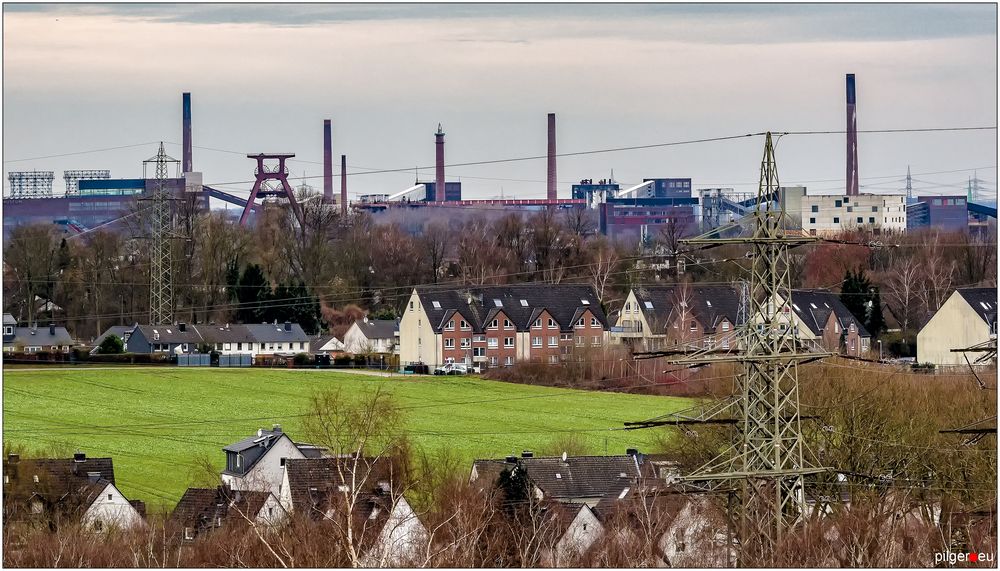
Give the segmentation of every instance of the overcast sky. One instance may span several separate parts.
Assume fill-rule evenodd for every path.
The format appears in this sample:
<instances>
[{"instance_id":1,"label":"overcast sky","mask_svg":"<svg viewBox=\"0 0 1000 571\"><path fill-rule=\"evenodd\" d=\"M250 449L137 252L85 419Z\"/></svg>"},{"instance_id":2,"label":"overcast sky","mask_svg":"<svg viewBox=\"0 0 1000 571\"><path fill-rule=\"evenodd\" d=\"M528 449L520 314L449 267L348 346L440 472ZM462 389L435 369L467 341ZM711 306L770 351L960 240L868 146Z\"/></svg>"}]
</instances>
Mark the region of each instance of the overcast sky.
<instances>
[{"instance_id":1,"label":"overcast sky","mask_svg":"<svg viewBox=\"0 0 1000 571\"><path fill-rule=\"evenodd\" d=\"M414 167L432 167L437 123L445 129L447 163L545 155L547 112L557 113L558 151L569 152L671 142L765 131L845 129L845 73L857 74L858 129L993 126L997 120L996 5L593 5L233 5L23 5L3 5L3 125L4 193L8 170L55 170L55 192L61 194L63 169L109 168L113 177L141 177L141 161L155 154L155 141L166 141L168 153L180 159L181 91L193 92L194 169L204 173L204 183L235 192L248 192L254 164L243 155L249 152L294 152L292 179L322 174L322 119L332 119L336 172L341 153L348 155L348 173L406 167L407 172L350 176L350 194L398 191L414 183ZM900 190L908 164L920 190L962 192L973 170L996 189L996 131L858 135L862 191ZM695 188L725 186L751 191L756 189L763 140L755 138L558 159L559 197L568 198L571 183L609 177L627 185L651 177L692 177ZM805 184L813 191L839 192L844 188L845 134L782 137L776 150L781 184ZM545 196L545 159L448 169L447 180L461 179L466 198ZM119 150L23 161L17 160L136 144ZM421 179L432 180L433 168L421 168Z\"/></svg>"}]
</instances>

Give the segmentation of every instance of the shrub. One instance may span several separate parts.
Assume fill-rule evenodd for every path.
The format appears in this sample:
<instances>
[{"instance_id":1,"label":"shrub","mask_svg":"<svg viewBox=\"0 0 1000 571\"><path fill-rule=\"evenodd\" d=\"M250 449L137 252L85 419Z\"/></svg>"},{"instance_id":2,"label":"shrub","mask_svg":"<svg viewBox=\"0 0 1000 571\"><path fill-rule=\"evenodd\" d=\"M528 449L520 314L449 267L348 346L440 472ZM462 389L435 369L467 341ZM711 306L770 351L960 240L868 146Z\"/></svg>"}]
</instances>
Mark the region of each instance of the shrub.
<instances>
[{"instance_id":1,"label":"shrub","mask_svg":"<svg viewBox=\"0 0 1000 571\"><path fill-rule=\"evenodd\" d=\"M102 341L97 350L98 354L119 354L124 352L124 344L121 338L116 335L112 334L105 337Z\"/></svg>"}]
</instances>

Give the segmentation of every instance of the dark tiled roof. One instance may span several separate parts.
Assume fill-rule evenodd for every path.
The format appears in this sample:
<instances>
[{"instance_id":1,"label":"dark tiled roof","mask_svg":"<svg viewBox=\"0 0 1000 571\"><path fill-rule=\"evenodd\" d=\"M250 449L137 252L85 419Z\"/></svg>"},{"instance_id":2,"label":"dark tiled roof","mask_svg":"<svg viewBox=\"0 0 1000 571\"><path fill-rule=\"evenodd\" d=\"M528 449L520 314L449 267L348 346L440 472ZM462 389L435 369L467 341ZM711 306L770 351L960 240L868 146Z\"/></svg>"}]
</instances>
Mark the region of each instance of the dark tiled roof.
<instances>
[{"instance_id":1,"label":"dark tiled roof","mask_svg":"<svg viewBox=\"0 0 1000 571\"><path fill-rule=\"evenodd\" d=\"M569 500L587 498L597 498L635 484L640 477L638 465L633 455L623 456L585 456L567 457L565 461L560 457L546 457L516 458L516 465L525 470L531 482L543 492L547 498L559 500ZM485 478L490 482L494 482L501 472L512 467L511 463L504 460L476 460L473 465L480 479Z\"/></svg>"},{"instance_id":2,"label":"dark tiled roof","mask_svg":"<svg viewBox=\"0 0 1000 571\"><path fill-rule=\"evenodd\" d=\"M17 320L9 313L3 313L3 325L17 325Z\"/></svg>"},{"instance_id":3,"label":"dark tiled roof","mask_svg":"<svg viewBox=\"0 0 1000 571\"><path fill-rule=\"evenodd\" d=\"M389 491L386 486L398 487L400 483L398 476L394 482L392 463L388 460L363 457L357 460L351 457L288 459L285 466L287 475L291 504L294 510L316 517L335 507L344 494L341 486L346 486L350 489L356 488L360 493L379 496Z\"/></svg>"},{"instance_id":4,"label":"dark tiled roof","mask_svg":"<svg viewBox=\"0 0 1000 571\"><path fill-rule=\"evenodd\" d=\"M312 338L310 346L313 351L319 351L332 340L338 342L334 344L341 349L343 348L343 344L341 340L332 335L319 335Z\"/></svg>"},{"instance_id":5,"label":"dark tiled roof","mask_svg":"<svg viewBox=\"0 0 1000 571\"><path fill-rule=\"evenodd\" d=\"M423 308L436 332L440 331L452 311L457 312L472 324L473 330L478 333L501 311L514 323L517 330L522 331L530 329L530 325L543 308L554 318L563 331L572 331L575 318L586 308L607 328L607 318L592 287L578 284L515 284L503 286L475 286L456 289L437 288L421 289L417 292Z\"/></svg>"},{"instance_id":6,"label":"dark tiled roof","mask_svg":"<svg viewBox=\"0 0 1000 571\"><path fill-rule=\"evenodd\" d=\"M13 340L8 342L8 344L30 346L42 346L45 350L52 346L71 346L76 344L68 332L64 327L54 327L54 334L50 332L50 327L47 325L40 325L36 327L15 327Z\"/></svg>"},{"instance_id":7,"label":"dark tiled roof","mask_svg":"<svg viewBox=\"0 0 1000 571\"><path fill-rule=\"evenodd\" d=\"M223 448L224 451L233 452L242 452L249 449L257 447L269 448L276 441L286 435L280 430L273 430L261 429L255 434ZM248 465L247 470L251 469Z\"/></svg>"},{"instance_id":8,"label":"dark tiled roof","mask_svg":"<svg viewBox=\"0 0 1000 571\"><path fill-rule=\"evenodd\" d=\"M272 494L268 491L231 490L227 485L214 488L188 488L169 518L173 524L181 528L191 528L195 536L220 526L248 525L247 517L251 520L259 513L267 500Z\"/></svg>"},{"instance_id":9,"label":"dark tiled roof","mask_svg":"<svg viewBox=\"0 0 1000 571\"><path fill-rule=\"evenodd\" d=\"M660 333L671 323L681 315L685 313L699 322L709 334L714 332L724 320L734 325L737 321L740 302L740 293L734 286L718 285L680 284L665 286L644 286L635 288L636 299L648 323Z\"/></svg>"},{"instance_id":10,"label":"dark tiled roof","mask_svg":"<svg viewBox=\"0 0 1000 571\"><path fill-rule=\"evenodd\" d=\"M997 321L997 307L998 305L996 288L963 288L956 290L982 319L991 325Z\"/></svg>"},{"instance_id":11,"label":"dark tiled roof","mask_svg":"<svg viewBox=\"0 0 1000 571\"><path fill-rule=\"evenodd\" d=\"M93 345L96 349L109 335L114 335L123 340L124 340L124 334L132 329L133 326L118 325L110 327L93 341Z\"/></svg>"},{"instance_id":12,"label":"dark tiled roof","mask_svg":"<svg viewBox=\"0 0 1000 571\"><path fill-rule=\"evenodd\" d=\"M40 498L50 506L57 506L64 511L84 511L93 503L108 484L114 484L114 470L111 458L88 458L78 462L71 459L22 459L15 462L7 461L4 465L5 484L4 489L5 508L10 508L15 512L32 497Z\"/></svg>"},{"instance_id":13,"label":"dark tiled roof","mask_svg":"<svg viewBox=\"0 0 1000 571\"><path fill-rule=\"evenodd\" d=\"M398 332L399 322L396 320L359 320L354 323L368 340L381 339L394 339L396 330Z\"/></svg>"},{"instance_id":14,"label":"dark tiled roof","mask_svg":"<svg viewBox=\"0 0 1000 571\"><path fill-rule=\"evenodd\" d=\"M197 328L193 326L186 326L186 331L181 331L177 325L137 325L136 328L148 342L153 343L180 344L186 343L195 344L205 342Z\"/></svg>"},{"instance_id":15,"label":"dark tiled roof","mask_svg":"<svg viewBox=\"0 0 1000 571\"><path fill-rule=\"evenodd\" d=\"M245 327L247 327L256 342L309 342L310 338L297 323L290 324L290 331L285 331L283 322L277 324L246 324Z\"/></svg>"},{"instance_id":16,"label":"dark tiled roof","mask_svg":"<svg viewBox=\"0 0 1000 571\"><path fill-rule=\"evenodd\" d=\"M846 330L852 323L856 326L860 337L870 337L869 333L858 319L852 314L835 293L827 291L807 290L792 290L792 308L800 318L814 334L821 335L831 313L835 315L841 327Z\"/></svg>"}]
</instances>

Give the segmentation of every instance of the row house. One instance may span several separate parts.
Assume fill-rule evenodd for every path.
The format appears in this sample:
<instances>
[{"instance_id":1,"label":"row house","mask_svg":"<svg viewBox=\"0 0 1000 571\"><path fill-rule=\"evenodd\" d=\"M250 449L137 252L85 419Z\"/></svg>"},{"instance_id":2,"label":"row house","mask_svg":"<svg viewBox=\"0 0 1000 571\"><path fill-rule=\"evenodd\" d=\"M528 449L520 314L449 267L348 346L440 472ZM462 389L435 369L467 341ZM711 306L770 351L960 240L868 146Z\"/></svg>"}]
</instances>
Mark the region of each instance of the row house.
<instances>
[{"instance_id":1,"label":"row house","mask_svg":"<svg viewBox=\"0 0 1000 571\"><path fill-rule=\"evenodd\" d=\"M616 341L632 345L635 350L651 351L669 349L727 349L736 347L736 326L740 302L739 291L732 286L716 285L678 284L666 286L646 286L632 289L619 314L618 321L613 333Z\"/></svg>"},{"instance_id":2,"label":"row house","mask_svg":"<svg viewBox=\"0 0 1000 571\"><path fill-rule=\"evenodd\" d=\"M30 326L19 326L17 321L10 313L3 313L3 352L21 352L34 353L39 352L68 353L72 347L78 345L65 328L51 323L47 326L39 327L37 323Z\"/></svg>"},{"instance_id":3,"label":"row house","mask_svg":"<svg viewBox=\"0 0 1000 571\"><path fill-rule=\"evenodd\" d=\"M253 356L262 355L291 355L310 352L312 339L298 324L287 322L256 324L194 325L182 323L174 325L136 325L122 335L127 353L197 353L206 347L225 355L240 354Z\"/></svg>"},{"instance_id":4,"label":"row house","mask_svg":"<svg viewBox=\"0 0 1000 571\"><path fill-rule=\"evenodd\" d=\"M721 349L735 349L739 340L736 326L740 321L741 294L736 286L722 285L676 284L674 285L636 288L631 291L620 312L612 334L615 341L631 345L635 351ZM794 335L804 347L857 356L865 354L870 350L871 335L832 291L793 290L787 318L780 321L793 329Z\"/></svg>"},{"instance_id":5,"label":"row house","mask_svg":"<svg viewBox=\"0 0 1000 571\"><path fill-rule=\"evenodd\" d=\"M589 286L573 284L488 286L463 289L413 289L399 326L400 356L401 363L423 363L436 365L453 362L498 367L526 361L555 364L587 351L599 350L607 344L609 327L605 313L593 289Z\"/></svg>"}]
</instances>

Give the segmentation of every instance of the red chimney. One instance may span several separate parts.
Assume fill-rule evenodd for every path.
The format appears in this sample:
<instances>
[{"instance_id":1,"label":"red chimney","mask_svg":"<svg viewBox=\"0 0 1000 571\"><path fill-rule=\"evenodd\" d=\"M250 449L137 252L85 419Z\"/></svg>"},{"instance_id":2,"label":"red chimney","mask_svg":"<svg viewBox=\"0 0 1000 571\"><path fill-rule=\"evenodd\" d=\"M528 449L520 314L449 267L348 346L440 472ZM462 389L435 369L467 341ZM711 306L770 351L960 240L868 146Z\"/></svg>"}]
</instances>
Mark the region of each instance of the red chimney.
<instances>
[{"instance_id":1,"label":"red chimney","mask_svg":"<svg viewBox=\"0 0 1000 571\"><path fill-rule=\"evenodd\" d=\"M346 217L347 213L348 205L347 188L346 159L346 155L341 155L341 214Z\"/></svg>"},{"instance_id":2,"label":"red chimney","mask_svg":"<svg viewBox=\"0 0 1000 571\"><path fill-rule=\"evenodd\" d=\"M328 119L324 121L324 129L323 133L324 139L323 194L323 203L330 205L333 201L332 164L332 144L331 121Z\"/></svg>"},{"instance_id":3,"label":"red chimney","mask_svg":"<svg viewBox=\"0 0 1000 571\"><path fill-rule=\"evenodd\" d=\"M440 123L436 135L435 133L436 153L435 186L435 202L445 202L445 182L444 159L444 133Z\"/></svg>"},{"instance_id":4,"label":"red chimney","mask_svg":"<svg viewBox=\"0 0 1000 571\"><path fill-rule=\"evenodd\" d=\"M548 113L548 145L547 168L547 199L554 202L557 198L556 177L556 144L555 117L555 113Z\"/></svg>"}]
</instances>

